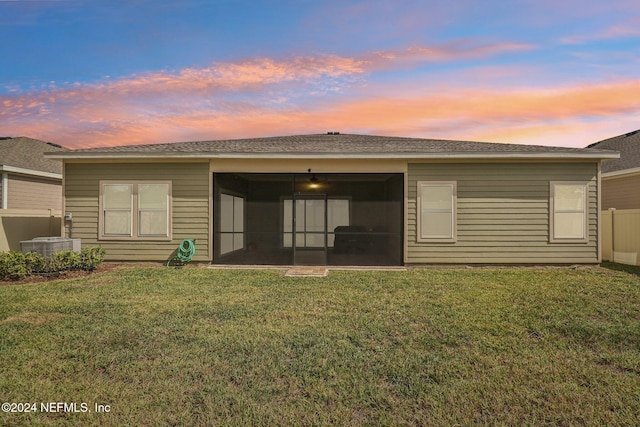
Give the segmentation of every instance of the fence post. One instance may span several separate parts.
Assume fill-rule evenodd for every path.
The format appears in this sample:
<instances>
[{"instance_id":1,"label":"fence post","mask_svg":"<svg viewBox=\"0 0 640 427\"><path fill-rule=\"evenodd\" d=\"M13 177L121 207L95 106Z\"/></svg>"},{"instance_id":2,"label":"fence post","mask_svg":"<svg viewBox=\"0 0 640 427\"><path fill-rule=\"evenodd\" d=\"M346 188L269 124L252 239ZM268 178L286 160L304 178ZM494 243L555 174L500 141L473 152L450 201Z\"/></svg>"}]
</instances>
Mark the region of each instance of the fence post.
<instances>
[{"instance_id":1,"label":"fence post","mask_svg":"<svg viewBox=\"0 0 640 427\"><path fill-rule=\"evenodd\" d=\"M614 214L616 210L616 208L608 208L611 213L611 249L610 260L611 262L615 262L615 234L614 236L615 230L615 221Z\"/></svg>"}]
</instances>

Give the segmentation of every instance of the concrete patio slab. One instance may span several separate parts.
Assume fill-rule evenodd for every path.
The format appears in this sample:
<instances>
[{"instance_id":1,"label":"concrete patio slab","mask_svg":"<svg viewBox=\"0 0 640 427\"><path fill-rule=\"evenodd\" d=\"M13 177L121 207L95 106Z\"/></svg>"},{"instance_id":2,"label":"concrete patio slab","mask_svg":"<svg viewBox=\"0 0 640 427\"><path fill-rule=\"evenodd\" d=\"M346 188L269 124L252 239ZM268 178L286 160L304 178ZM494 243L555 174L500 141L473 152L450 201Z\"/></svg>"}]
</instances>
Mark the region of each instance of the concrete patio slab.
<instances>
[{"instance_id":1,"label":"concrete patio slab","mask_svg":"<svg viewBox=\"0 0 640 427\"><path fill-rule=\"evenodd\" d=\"M326 267L310 266L297 266L290 268L285 272L285 276L292 277L324 277L328 275L328 270Z\"/></svg>"}]
</instances>

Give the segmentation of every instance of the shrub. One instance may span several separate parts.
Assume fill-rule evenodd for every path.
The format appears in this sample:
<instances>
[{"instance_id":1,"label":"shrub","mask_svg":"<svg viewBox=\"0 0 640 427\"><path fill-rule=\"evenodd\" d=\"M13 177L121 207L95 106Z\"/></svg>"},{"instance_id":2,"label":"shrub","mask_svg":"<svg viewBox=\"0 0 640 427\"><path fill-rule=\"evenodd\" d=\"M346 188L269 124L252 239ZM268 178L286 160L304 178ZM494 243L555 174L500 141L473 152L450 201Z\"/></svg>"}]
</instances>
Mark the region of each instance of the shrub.
<instances>
[{"instance_id":1,"label":"shrub","mask_svg":"<svg viewBox=\"0 0 640 427\"><path fill-rule=\"evenodd\" d=\"M70 251L62 251L54 253L49 260L49 272L57 272L71 270L76 270L81 268L81 255L73 251L69 250Z\"/></svg>"},{"instance_id":2,"label":"shrub","mask_svg":"<svg viewBox=\"0 0 640 427\"><path fill-rule=\"evenodd\" d=\"M20 252L11 251L0 254L0 275L3 279L7 279L17 280L23 278L27 275L27 271L24 254Z\"/></svg>"},{"instance_id":3,"label":"shrub","mask_svg":"<svg viewBox=\"0 0 640 427\"><path fill-rule=\"evenodd\" d=\"M80 264L80 268L86 271L91 271L96 269L104 260L105 255L105 251L102 247L99 246L95 247L86 248L82 249L80 256L81 260Z\"/></svg>"},{"instance_id":4,"label":"shrub","mask_svg":"<svg viewBox=\"0 0 640 427\"><path fill-rule=\"evenodd\" d=\"M27 275L44 273L44 272L48 271L48 262L46 258L36 252L30 252L25 254L24 255L24 259L26 271Z\"/></svg>"},{"instance_id":5,"label":"shrub","mask_svg":"<svg viewBox=\"0 0 640 427\"><path fill-rule=\"evenodd\" d=\"M48 259L35 252L25 254L16 251L0 252L0 280L18 280L33 274L51 273L55 273L63 271L75 270L94 271L104 260L105 254L105 250L97 245L97 247L83 248L80 254L72 251L63 251L55 253Z\"/></svg>"}]
</instances>

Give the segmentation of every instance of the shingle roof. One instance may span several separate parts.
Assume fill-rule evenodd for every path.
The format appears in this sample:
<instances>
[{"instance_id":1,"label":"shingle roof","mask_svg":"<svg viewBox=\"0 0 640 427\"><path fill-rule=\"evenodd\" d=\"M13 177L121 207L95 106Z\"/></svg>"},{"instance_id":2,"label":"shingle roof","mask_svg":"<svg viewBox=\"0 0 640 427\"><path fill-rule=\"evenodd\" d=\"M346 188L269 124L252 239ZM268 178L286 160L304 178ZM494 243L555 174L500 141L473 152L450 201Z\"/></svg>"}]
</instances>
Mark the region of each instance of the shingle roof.
<instances>
[{"instance_id":1,"label":"shingle roof","mask_svg":"<svg viewBox=\"0 0 640 427\"><path fill-rule=\"evenodd\" d=\"M44 157L44 152L57 152L68 151L65 147L26 137L16 137L14 138L0 138L0 165L20 168L57 174L62 174L62 162Z\"/></svg>"},{"instance_id":2,"label":"shingle roof","mask_svg":"<svg viewBox=\"0 0 640 427\"><path fill-rule=\"evenodd\" d=\"M604 162L602 168L603 173L614 172L626 169L640 168L640 129L632 132L614 137L589 145L588 148L614 150L620 152L620 158L615 160Z\"/></svg>"},{"instance_id":3,"label":"shingle roof","mask_svg":"<svg viewBox=\"0 0 640 427\"><path fill-rule=\"evenodd\" d=\"M575 155L588 154L609 156L614 153L605 150L540 146L445 140L379 136L344 134L314 134L302 135L255 138L155 144L108 147L72 150L65 154L54 156L59 158L104 156L109 157L125 157L129 155L168 156L209 155L213 156L232 155L308 155L315 156L324 155L347 156L376 154L391 158L395 155L442 155L459 153L476 154L498 153L537 154L558 154Z\"/></svg>"}]
</instances>

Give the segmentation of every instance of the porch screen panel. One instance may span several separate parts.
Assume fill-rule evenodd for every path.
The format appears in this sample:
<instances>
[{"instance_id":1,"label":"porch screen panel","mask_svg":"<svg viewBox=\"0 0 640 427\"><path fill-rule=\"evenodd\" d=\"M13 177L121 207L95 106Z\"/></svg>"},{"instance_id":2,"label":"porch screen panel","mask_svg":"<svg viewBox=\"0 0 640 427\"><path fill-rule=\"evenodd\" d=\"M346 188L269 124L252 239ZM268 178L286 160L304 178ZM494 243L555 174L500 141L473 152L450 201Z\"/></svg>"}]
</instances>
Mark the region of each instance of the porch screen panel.
<instances>
[{"instance_id":1,"label":"porch screen panel","mask_svg":"<svg viewBox=\"0 0 640 427\"><path fill-rule=\"evenodd\" d=\"M333 248L335 237L335 228L339 226L350 226L350 218L349 199L328 199L327 204L327 216L328 246Z\"/></svg>"},{"instance_id":2,"label":"porch screen panel","mask_svg":"<svg viewBox=\"0 0 640 427\"><path fill-rule=\"evenodd\" d=\"M238 250L244 248L244 199L240 197L234 197L233 200L233 250Z\"/></svg>"},{"instance_id":3,"label":"porch screen panel","mask_svg":"<svg viewBox=\"0 0 640 427\"><path fill-rule=\"evenodd\" d=\"M220 255L224 254L244 248L244 198L232 195L221 193L220 198Z\"/></svg>"},{"instance_id":4,"label":"porch screen panel","mask_svg":"<svg viewBox=\"0 0 640 427\"><path fill-rule=\"evenodd\" d=\"M295 226L296 230L295 237L295 241L296 247L305 247L305 239L306 221L306 217L305 206L306 208L305 200L296 200L296 219Z\"/></svg>"},{"instance_id":5,"label":"porch screen panel","mask_svg":"<svg viewBox=\"0 0 640 427\"><path fill-rule=\"evenodd\" d=\"M292 234L293 212L292 205L293 201L289 199L283 201L283 247L292 247Z\"/></svg>"}]
</instances>

